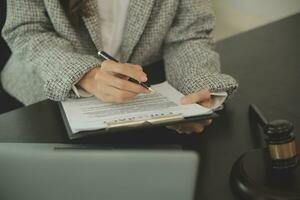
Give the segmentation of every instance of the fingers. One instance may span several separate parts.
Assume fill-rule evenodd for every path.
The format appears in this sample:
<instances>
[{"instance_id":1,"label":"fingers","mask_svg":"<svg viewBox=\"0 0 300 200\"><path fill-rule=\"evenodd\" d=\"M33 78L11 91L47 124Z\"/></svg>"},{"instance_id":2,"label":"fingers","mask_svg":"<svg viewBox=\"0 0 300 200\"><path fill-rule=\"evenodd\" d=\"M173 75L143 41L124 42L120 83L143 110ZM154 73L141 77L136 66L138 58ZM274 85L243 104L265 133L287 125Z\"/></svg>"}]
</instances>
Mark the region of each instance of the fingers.
<instances>
[{"instance_id":1,"label":"fingers","mask_svg":"<svg viewBox=\"0 0 300 200\"><path fill-rule=\"evenodd\" d=\"M150 91L142 86L138 84L133 83L127 80L119 78L110 74L106 73L103 73L99 75L94 78L102 85L107 85L111 86L120 90L128 91L136 94L143 93L149 93Z\"/></svg>"},{"instance_id":2,"label":"fingers","mask_svg":"<svg viewBox=\"0 0 300 200\"><path fill-rule=\"evenodd\" d=\"M212 100L210 99L208 100L204 100L206 101L199 102L199 104L205 107L210 108L212 107Z\"/></svg>"},{"instance_id":3,"label":"fingers","mask_svg":"<svg viewBox=\"0 0 300 200\"><path fill-rule=\"evenodd\" d=\"M201 121L196 123L197 122L189 123L183 123L170 126L167 126L167 128L177 131L179 134L183 134L183 133L187 134L196 133L202 133L204 131L205 127L211 124L212 122L212 120L210 119L208 120Z\"/></svg>"},{"instance_id":4,"label":"fingers","mask_svg":"<svg viewBox=\"0 0 300 200\"><path fill-rule=\"evenodd\" d=\"M204 131L205 125L201 123L185 123L187 124L182 124L180 128L182 132L187 134L196 133L200 133Z\"/></svg>"},{"instance_id":5,"label":"fingers","mask_svg":"<svg viewBox=\"0 0 300 200\"><path fill-rule=\"evenodd\" d=\"M188 104L197 103L201 102L210 101L210 92L207 90L201 90L201 91L193 93L189 95L184 96L181 100L181 103L184 104Z\"/></svg>"},{"instance_id":6,"label":"fingers","mask_svg":"<svg viewBox=\"0 0 300 200\"><path fill-rule=\"evenodd\" d=\"M104 61L94 77L96 84L96 89L92 91L96 97L105 102L119 102L117 103L125 102L129 99L141 93L149 93L150 91L142 86L127 80L130 77L140 82L143 82L147 80L147 76L143 71L141 66L130 64L125 64L119 63L112 61Z\"/></svg>"},{"instance_id":7,"label":"fingers","mask_svg":"<svg viewBox=\"0 0 300 200\"><path fill-rule=\"evenodd\" d=\"M112 72L119 74L124 75L128 77L132 78L140 82L146 82L147 80L147 76L143 71L142 67L138 65L131 64L127 64L119 63L109 60L102 62L101 67L101 69L105 71Z\"/></svg>"},{"instance_id":8,"label":"fingers","mask_svg":"<svg viewBox=\"0 0 300 200\"><path fill-rule=\"evenodd\" d=\"M99 92L94 95L99 99L104 102L112 102L121 103L125 102L129 99L137 95L136 93L126 91L122 90L120 90L116 88L106 85L101 85L98 89Z\"/></svg>"},{"instance_id":9,"label":"fingers","mask_svg":"<svg viewBox=\"0 0 300 200\"><path fill-rule=\"evenodd\" d=\"M200 124L192 124L194 125L190 124L176 124L178 125L168 126L166 127L172 130L175 130L177 133L182 134L183 134L200 133L204 131L204 125Z\"/></svg>"},{"instance_id":10,"label":"fingers","mask_svg":"<svg viewBox=\"0 0 300 200\"><path fill-rule=\"evenodd\" d=\"M127 80L130 78L132 78L140 82L143 82L147 80L147 76L143 71L141 66L138 65L118 63L113 61L105 61L101 63L101 68L96 67L91 70L84 75L78 84L84 89L90 93L94 95L99 99L105 102L124 102L140 93L149 93L150 91L142 86Z\"/></svg>"},{"instance_id":11,"label":"fingers","mask_svg":"<svg viewBox=\"0 0 300 200\"><path fill-rule=\"evenodd\" d=\"M205 126L210 126L208 125L212 124L213 120L211 119L206 120L202 121L202 124Z\"/></svg>"}]
</instances>

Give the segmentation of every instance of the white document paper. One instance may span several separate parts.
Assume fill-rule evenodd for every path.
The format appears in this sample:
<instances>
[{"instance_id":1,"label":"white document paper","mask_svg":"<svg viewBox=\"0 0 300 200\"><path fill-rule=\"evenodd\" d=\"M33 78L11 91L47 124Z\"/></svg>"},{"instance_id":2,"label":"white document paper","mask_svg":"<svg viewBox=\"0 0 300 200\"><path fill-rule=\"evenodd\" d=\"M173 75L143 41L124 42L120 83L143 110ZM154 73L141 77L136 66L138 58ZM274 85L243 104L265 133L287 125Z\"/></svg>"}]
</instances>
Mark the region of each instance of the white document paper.
<instances>
[{"instance_id":1,"label":"white document paper","mask_svg":"<svg viewBox=\"0 0 300 200\"><path fill-rule=\"evenodd\" d=\"M210 93L212 102L211 103L211 109L215 111L223 109L223 105L228 96L227 92L219 92L215 93Z\"/></svg>"},{"instance_id":2,"label":"white document paper","mask_svg":"<svg viewBox=\"0 0 300 200\"><path fill-rule=\"evenodd\" d=\"M71 129L74 134L83 131L104 129L108 127L111 122L121 122L131 120L148 120L156 116L161 116L173 114L179 114L185 117L189 117L210 114L212 110L201 106L197 104L181 105L180 100L183 95L166 82L151 86L155 91L154 93L138 95L134 98L125 103L104 103L94 97L68 100L61 103L69 123Z\"/></svg>"}]
</instances>

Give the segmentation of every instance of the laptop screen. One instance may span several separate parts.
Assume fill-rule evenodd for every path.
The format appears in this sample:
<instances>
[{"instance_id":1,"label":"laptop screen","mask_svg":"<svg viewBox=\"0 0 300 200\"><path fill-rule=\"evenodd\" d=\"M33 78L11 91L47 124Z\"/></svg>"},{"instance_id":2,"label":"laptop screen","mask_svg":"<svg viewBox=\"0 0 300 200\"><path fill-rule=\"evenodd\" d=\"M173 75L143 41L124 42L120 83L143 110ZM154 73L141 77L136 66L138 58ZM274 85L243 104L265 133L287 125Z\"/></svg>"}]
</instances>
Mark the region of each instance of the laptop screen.
<instances>
[{"instance_id":1,"label":"laptop screen","mask_svg":"<svg viewBox=\"0 0 300 200\"><path fill-rule=\"evenodd\" d=\"M97 200L101 199L110 200L151 200L155 199L172 200L193 200L199 159L197 154L191 151L169 150L119 150L115 149L107 150L85 148L85 149L71 147L59 144L0 144L0 199L19 200L33 200L37 199L50 200L56 199L59 200Z\"/></svg>"}]
</instances>

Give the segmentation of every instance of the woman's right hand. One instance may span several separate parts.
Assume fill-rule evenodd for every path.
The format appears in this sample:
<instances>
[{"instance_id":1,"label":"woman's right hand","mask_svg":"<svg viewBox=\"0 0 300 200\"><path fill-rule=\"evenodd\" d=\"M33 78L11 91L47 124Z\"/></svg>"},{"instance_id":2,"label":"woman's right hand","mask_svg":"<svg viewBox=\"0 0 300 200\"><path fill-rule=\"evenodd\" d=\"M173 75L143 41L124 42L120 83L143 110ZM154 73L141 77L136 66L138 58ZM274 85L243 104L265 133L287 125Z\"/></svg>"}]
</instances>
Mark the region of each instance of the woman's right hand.
<instances>
[{"instance_id":1,"label":"woman's right hand","mask_svg":"<svg viewBox=\"0 0 300 200\"><path fill-rule=\"evenodd\" d=\"M94 95L99 99L104 102L115 102L120 103L125 102L129 99L141 93L150 93L150 91L142 86L138 84L128 81L129 78L133 78L139 82L147 82L147 75L143 71L142 67L138 65L118 63L110 60L102 62L101 67L102 68L96 67L90 71L79 81L78 85L85 90L90 93Z\"/></svg>"}]
</instances>

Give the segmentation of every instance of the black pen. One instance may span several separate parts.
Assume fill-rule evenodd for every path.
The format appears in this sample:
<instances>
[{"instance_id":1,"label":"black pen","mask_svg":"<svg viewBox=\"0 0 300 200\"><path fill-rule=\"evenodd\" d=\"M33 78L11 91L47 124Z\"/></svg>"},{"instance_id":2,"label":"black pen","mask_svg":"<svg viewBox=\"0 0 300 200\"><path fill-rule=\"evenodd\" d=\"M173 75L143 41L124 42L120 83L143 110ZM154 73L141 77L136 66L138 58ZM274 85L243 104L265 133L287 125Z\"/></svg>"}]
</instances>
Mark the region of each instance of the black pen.
<instances>
[{"instance_id":1,"label":"black pen","mask_svg":"<svg viewBox=\"0 0 300 200\"><path fill-rule=\"evenodd\" d=\"M103 51L99 51L98 53L98 57L99 56L104 59L107 60L113 60L111 61L119 62L119 61L111 56L107 53ZM129 81L139 84L145 88L151 91L151 92L155 92L154 91L152 88L141 82L139 82L136 80L132 78L129 78Z\"/></svg>"}]
</instances>

